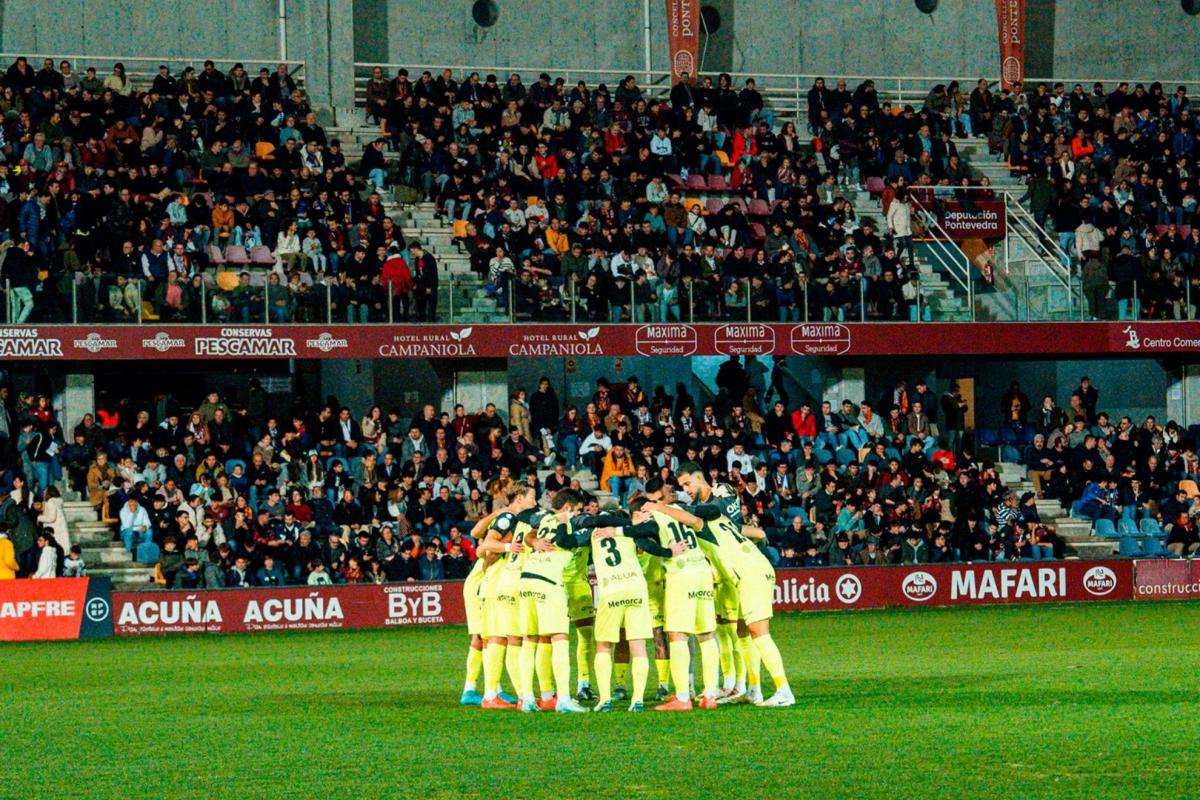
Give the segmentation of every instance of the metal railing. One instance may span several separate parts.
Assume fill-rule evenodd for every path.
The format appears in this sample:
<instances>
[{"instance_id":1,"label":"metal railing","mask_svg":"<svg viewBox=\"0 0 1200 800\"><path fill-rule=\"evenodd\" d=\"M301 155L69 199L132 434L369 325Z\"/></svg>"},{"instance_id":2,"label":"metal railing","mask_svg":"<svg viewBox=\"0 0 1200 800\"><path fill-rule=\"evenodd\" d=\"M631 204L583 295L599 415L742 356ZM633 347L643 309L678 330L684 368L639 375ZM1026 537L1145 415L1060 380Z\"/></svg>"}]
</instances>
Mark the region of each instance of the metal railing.
<instances>
[{"instance_id":1,"label":"metal railing","mask_svg":"<svg viewBox=\"0 0 1200 800\"><path fill-rule=\"evenodd\" d=\"M205 61L211 59L219 70L226 73L236 64L242 64L251 80L257 78L258 70L265 67L273 74L280 63L287 65L288 72L299 88L304 88L306 62L297 60L220 58L209 56L193 58L175 56L153 57L136 57L93 55L33 53L0 53L0 62L6 70L19 56L27 58L31 70L35 73L40 69L42 58L53 58L56 70L62 60L70 62L73 72L82 78L89 66L97 70L97 78L102 81L111 74L113 65L118 62L124 64L126 77L134 89L147 90L151 85L160 65L166 65L177 79L185 67L192 66L199 74Z\"/></svg>"},{"instance_id":2,"label":"metal railing","mask_svg":"<svg viewBox=\"0 0 1200 800\"><path fill-rule=\"evenodd\" d=\"M997 76L979 75L942 76L849 75L829 71L821 73L730 72L734 90L740 89L748 78L754 79L768 106L775 112L800 117L807 109L807 94L818 78L824 78L827 88L834 89L839 80L845 80L847 90L853 93L864 81L873 81L880 103L922 105L933 87L957 82L964 96L969 95L980 79L986 79L993 91L1000 85ZM472 72L478 72L482 78L489 73L496 74L502 85L511 73L518 73L527 86L543 72L555 79L562 77L568 86L581 79L593 86L604 81L612 89L626 76L636 76L644 93L651 98L663 97L670 89L670 73L659 68L647 74L644 66L615 69L576 68L557 66L520 67L516 66L445 65L355 62L355 99L361 106L365 99L365 88L373 67L382 67L386 78L391 79L399 68L407 68L413 81L425 69L437 74L448 67L460 81ZM1064 83L1068 91L1079 82L1090 95L1093 83L1100 82L1109 93L1121 82L1127 82L1132 86L1141 83L1149 87L1156 79L1116 78L1026 78L1025 85L1029 91L1038 84ZM1200 78L1179 80L1158 80L1169 93L1177 85L1194 86L1200 83ZM716 77L717 71L702 71L702 76Z\"/></svg>"},{"instance_id":3,"label":"metal railing","mask_svg":"<svg viewBox=\"0 0 1200 800\"><path fill-rule=\"evenodd\" d=\"M914 196L909 196L909 202L924 224L926 237L924 243L927 247L927 251L944 273L954 280L959 287L964 290L972 322L976 315L973 283L970 260L958 244L940 224L936 211L927 208Z\"/></svg>"}]
</instances>

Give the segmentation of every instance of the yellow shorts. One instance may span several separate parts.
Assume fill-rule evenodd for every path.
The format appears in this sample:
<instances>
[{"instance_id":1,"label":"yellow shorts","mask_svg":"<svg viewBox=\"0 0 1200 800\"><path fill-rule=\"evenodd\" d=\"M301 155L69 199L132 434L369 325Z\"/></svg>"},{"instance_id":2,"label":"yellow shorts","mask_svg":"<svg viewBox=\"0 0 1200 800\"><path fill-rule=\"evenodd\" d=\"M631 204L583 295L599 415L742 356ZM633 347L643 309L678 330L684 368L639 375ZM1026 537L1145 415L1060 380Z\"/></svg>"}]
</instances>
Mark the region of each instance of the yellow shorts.
<instances>
[{"instance_id":1,"label":"yellow shorts","mask_svg":"<svg viewBox=\"0 0 1200 800\"><path fill-rule=\"evenodd\" d=\"M566 592L569 618L573 621L590 618L595 615L594 598L591 585L587 580L570 582L566 586Z\"/></svg>"},{"instance_id":2,"label":"yellow shorts","mask_svg":"<svg viewBox=\"0 0 1200 800\"><path fill-rule=\"evenodd\" d=\"M714 603L717 619L732 622L738 620L739 596L737 583L723 580L715 583L714 592Z\"/></svg>"},{"instance_id":3,"label":"yellow shorts","mask_svg":"<svg viewBox=\"0 0 1200 800\"><path fill-rule=\"evenodd\" d=\"M615 643L619 641L622 628L626 631L626 640L643 640L653 638L653 627L648 598L644 596L601 598L596 614L595 639L602 642Z\"/></svg>"},{"instance_id":4,"label":"yellow shorts","mask_svg":"<svg viewBox=\"0 0 1200 800\"><path fill-rule=\"evenodd\" d=\"M738 618L748 624L773 618L773 604L776 584L774 570L758 575L743 576L737 585L737 591L740 605Z\"/></svg>"},{"instance_id":5,"label":"yellow shorts","mask_svg":"<svg viewBox=\"0 0 1200 800\"><path fill-rule=\"evenodd\" d=\"M493 597L485 600L484 605L485 617L484 626L489 636L501 637L524 636L524 630L520 618L517 599L520 582L502 578L494 588Z\"/></svg>"},{"instance_id":6,"label":"yellow shorts","mask_svg":"<svg viewBox=\"0 0 1200 800\"><path fill-rule=\"evenodd\" d=\"M693 634L712 633L716 627L716 616L714 602L714 591L710 580L673 582L668 578L665 592L664 615L664 629L668 632Z\"/></svg>"},{"instance_id":7,"label":"yellow shorts","mask_svg":"<svg viewBox=\"0 0 1200 800\"><path fill-rule=\"evenodd\" d=\"M547 636L569 633L569 623L567 593L564 587L536 578L522 578L519 593L519 610L524 636Z\"/></svg>"},{"instance_id":8,"label":"yellow shorts","mask_svg":"<svg viewBox=\"0 0 1200 800\"><path fill-rule=\"evenodd\" d=\"M463 584L463 595L469 635L484 635L485 631L483 608L483 602L480 592L485 574L481 572L469 575Z\"/></svg>"},{"instance_id":9,"label":"yellow shorts","mask_svg":"<svg viewBox=\"0 0 1200 800\"><path fill-rule=\"evenodd\" d=\"M651 618L653 628L662 628L664 624L665 588L663 583L659 582L654 584L648 584L648 606Z\"/></svg>"}]
</instances>

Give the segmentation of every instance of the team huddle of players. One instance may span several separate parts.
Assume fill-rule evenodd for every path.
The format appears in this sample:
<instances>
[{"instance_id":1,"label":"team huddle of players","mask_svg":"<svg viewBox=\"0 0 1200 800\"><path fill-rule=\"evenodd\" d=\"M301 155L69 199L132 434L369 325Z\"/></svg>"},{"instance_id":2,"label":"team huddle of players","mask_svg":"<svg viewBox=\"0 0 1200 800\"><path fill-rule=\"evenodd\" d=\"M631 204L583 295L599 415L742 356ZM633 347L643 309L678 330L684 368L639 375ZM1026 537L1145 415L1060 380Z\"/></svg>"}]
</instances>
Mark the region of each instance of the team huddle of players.
<instances>
[{"instance_id":1,"label":"team huddle of players","mask_svg":"<svg viewBox=\"0 0 1200 800\"><path fill-rule=\"evenodd\" d=\"M699 657L697 706L710 709L726 702L783 708L794 703L778 648L769 633L775 584L774 570L755 542L764 535L761 529L742 525L740 499L730 486L709 486L699 465L687 463L677 471L680 488L694 501L689 507L678 503L674 487L655 478L629 505L630 515L585 514L582 496L567 488L552 495L549 511L537 508L535 490L522 480L511 485L505 495L506 504L478 523L472 533L480 542L477 560L463 587L471 644L461 704L491 709L586 711L580 702L596 700L594 711L607 712L628 696L631 711L641 711L649 673L648 642L654 646L660 711L692 710L692 637ZM571 698L569 628L574 623L577 635L578 692ZM765 666L776 692L764 700L759 675ZM590 556L598 591L594 609L588 572ZM501 691L503 672L507 671L515 696ZM482 670L483 693L476 688ZM535 676L541 696L533 694Z\"/></svg>"}]
</instances>

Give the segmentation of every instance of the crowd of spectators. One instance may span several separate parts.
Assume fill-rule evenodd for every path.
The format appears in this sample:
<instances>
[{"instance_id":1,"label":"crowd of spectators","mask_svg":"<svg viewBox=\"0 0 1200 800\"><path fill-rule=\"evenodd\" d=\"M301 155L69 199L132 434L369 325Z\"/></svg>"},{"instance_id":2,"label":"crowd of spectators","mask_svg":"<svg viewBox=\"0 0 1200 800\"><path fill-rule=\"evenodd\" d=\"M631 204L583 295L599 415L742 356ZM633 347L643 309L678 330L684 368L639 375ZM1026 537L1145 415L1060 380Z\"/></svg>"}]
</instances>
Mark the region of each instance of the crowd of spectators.
<instances>
[{"instance_id":1,"label":"crowd of spectators","mask_svg":"<svg viewBox=\"0 0 1200 800\"><path fill-rule=\"evenodd\" d=\"M771 112L752 79L737 87L727 74L679 83L664 97L647 97L631 75L615 86L568 85L544 75L528 86L518 76L384 75L378 70L366 86L367 118L379 122L382 132L355 163L326 131L284 65L251 76L240 64L223 74L212 62L174 74L164 65L150 83L135 86L118 63L107 77L47 58L38 68L19 57L1 77L0 236L7 322L116 321L346 321L431 320L437 312L438 266L430 252L412 252L384 199L433 199L501 306L524 318L605 320L866 318L909 319L919 290L910 247L914 225L906 202L877 220L858 219L843 189L886 177L893 195L907 185L952 186L968 179L944 115L927 108L891 107L866 80L850 95L842 82L828 90L830 107L811 119L815 134Z\"/></svg>"},{"instance_id":2,"label":"crowd of spectators","mask_svg":"<svg viewBox=\"0 0 1200 800\"><path fill-rule=\"evenodd\" d=\"M618 383L598 379L593 395L562 402L546 378L531 392L517 390L505 407L439 409L428 404L411 419L379 406L352 411L332 398L276 419L257 383L232 407L217 391L190 410L165 393L142 405L111 397L71 428L66 439L46 397L1 395L0 533L13 545L14 564L0 545L0 570L41 577L84 569L65 523L62 495L87 499L135 559L156 566L159 581L169 586L229 587L270 584L463 578L476 554L471 529L514 479L530 480L543 500L566 486L581 492L595 509L625 506L655 478L671 481L681 462L697 461L712 479L731 483L740 494L746 518L768 531L767 555L778 566L1014 560L1063 557L1066 544L1039 514L1039 499L1052 498L1084 519L1156 521L1176 555L1196 551L1200 498L1195 438L1173 421L1114 419L1099 409L1097 390L1084 378L1063 412L1049 396L1033 407L1016 382L1000 399L1006 425L991 444L964 430L967 402L953 383L938 395L924 380L900 381L877 399L787 397L780 374L787 364L730 358L719 370L715 400L698 404L683 385L646 391L634 376ZM1025 464L1036 490L1019 495L1006 488L994 463L976 455L1000 442L996 457Z\"/></svg>"},{"instance_id":3,"label":"crowd of spectators","mask_svg":"<svg viewBox=\"0 0 1200 800\"><path fill-rule=\"evenodd\" d=\"M1200 277L1196 261L1200 240L1197 222L1197 122L1186 87L1165 88L1159 83L1131 85L1123 82L1115 86L1096 83L1088 90L1083 85L1041 84L995 95L982 86L965 101L957 95L953 108L972 108L977 130L989 136L992 149L1003 154L1011 166L1027 175L1026 200L1037 222L1056 235L1054 253L1080 276L1088 314L1094 319L1194 319L1200 298Z\"/></svg>"}]
</instances>

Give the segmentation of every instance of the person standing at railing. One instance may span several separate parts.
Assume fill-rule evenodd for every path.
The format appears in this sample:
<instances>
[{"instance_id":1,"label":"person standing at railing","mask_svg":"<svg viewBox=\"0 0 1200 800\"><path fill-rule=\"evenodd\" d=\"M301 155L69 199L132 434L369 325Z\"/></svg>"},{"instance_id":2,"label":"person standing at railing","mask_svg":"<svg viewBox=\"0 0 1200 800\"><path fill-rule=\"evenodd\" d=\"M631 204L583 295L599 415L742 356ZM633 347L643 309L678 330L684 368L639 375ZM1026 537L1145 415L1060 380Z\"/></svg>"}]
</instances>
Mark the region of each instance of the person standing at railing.
<instances>
[{"instance_id":1,"label":"person standing at railing","mask_svg":"<svg viewBox=\"0 0 1200 800\"><path fill-rule=\"evenodd\" d=\"M908 258L908 265L911 270L916 266L912 246L912 211L908 201L908 194L906 189L902 188L897 191L895 199L888 208L886 218L888 229L894 240L897 260L907 253Z\"/></svg>"}]
</instances>

